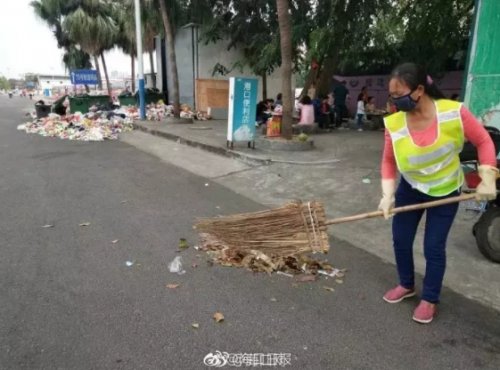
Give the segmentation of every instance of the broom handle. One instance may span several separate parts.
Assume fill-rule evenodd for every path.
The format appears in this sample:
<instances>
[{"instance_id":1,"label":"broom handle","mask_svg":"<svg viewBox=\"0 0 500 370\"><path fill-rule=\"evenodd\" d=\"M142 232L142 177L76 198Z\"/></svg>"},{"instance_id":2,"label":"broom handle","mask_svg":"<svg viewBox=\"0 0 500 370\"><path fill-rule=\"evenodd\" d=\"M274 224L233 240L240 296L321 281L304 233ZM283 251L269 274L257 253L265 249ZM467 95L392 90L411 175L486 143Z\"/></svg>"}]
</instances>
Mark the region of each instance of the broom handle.
<instances>
[{"instance_id":1,"label":"broom handle","mask_svg":"<svg viewBox=\"0 0 500 370\"><path fill-rule=\"evenodd\" d=\"M443 199L424 203L406 206L395 208L391 210L391 215L406 212L425 209L439 206L449 204L455 203L475 198L475 194L461 194L463 195ZM383 211L372 211L374 212L365 213L351 216L332 219L325 222L325 225L330 225L343 223L360 220L378 217L383 216Z\"/></svg>"}]
</instances>

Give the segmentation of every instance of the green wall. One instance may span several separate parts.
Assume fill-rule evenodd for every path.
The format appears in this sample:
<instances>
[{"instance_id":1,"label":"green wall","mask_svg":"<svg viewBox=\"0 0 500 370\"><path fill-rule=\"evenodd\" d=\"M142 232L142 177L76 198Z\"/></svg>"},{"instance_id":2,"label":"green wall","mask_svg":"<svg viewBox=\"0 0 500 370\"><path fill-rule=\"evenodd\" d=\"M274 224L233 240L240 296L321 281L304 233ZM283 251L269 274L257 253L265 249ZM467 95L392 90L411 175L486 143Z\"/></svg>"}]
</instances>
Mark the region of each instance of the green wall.
<instances>
[{"instance_id":1,"label":"green wall","mask_svg":"<svg viewBox=\"0 0 500 370\"><path fill-rule=\"evenodd\" d=\"M500 129L500 0L476 0L476 16L472 41L469 53L469 59L464 102L474 114L482 120L485 125L494 126Z\"/></svg>"}]
</instances>

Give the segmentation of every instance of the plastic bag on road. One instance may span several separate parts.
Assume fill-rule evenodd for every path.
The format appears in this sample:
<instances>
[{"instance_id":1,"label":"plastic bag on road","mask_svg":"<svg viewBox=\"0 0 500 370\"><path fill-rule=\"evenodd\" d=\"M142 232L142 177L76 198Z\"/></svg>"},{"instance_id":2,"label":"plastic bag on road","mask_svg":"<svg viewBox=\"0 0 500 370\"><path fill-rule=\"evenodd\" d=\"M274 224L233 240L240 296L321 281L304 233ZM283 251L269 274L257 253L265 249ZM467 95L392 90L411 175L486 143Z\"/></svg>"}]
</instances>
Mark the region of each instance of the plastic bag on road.
<instances>
[{"instance_id":1,"label":"plastic bag on road","mask_svg":"<svg viewBox=\"0 0 500 370\"><path fill-rule=\"evenodd\" d=\"M168 268L169 266L169 271L172 273L176 273L180 275L184 274L186 272L183 268L182 264L182 260L181 256L176 256L173 261L169 263Z\"/></svg>"}]
</instances>

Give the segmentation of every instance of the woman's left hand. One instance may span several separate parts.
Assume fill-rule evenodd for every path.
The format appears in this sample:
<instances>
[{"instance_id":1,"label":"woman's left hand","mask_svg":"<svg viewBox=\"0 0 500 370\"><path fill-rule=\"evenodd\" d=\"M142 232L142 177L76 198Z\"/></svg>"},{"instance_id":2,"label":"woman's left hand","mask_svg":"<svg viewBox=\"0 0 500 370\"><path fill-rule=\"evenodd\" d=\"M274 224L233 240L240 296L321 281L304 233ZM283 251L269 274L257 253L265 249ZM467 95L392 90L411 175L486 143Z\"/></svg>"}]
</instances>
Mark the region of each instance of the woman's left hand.
<instances>
[{"instance_id":1,"label":"woman's left hand","mask_svg":"<svg viewBox=\"0 0 500 370\"><path fill-rule=\"evenodd\" d=\"M492 200L497 198L496 180L498 176L499 170L495 167L487 165L482 165L478 167L478 173L482 181L476 188L476 199L479 201L487 201Z\"/></svg>"}]
</instances>

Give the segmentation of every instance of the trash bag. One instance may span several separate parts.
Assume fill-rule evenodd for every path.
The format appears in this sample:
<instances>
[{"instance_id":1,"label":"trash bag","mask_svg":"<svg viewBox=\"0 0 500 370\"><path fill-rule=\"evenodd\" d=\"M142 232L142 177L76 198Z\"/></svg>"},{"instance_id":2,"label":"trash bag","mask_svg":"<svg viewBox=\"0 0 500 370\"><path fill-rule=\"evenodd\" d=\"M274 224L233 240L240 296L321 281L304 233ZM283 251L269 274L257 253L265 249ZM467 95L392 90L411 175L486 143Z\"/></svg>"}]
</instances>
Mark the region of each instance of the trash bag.
<instances>
[{"instance_id":1,"label":"trash bag","mask_svg":"<svg viewBox=\"0 0 500 370\"><path fill-rule=\"evenodd\" d=\"M173 261L169 263L168 268L169 266L169 271L172 273L176 273L180 275L184 274L186 272L183 268L182 263L182 257L180 256L176 256Z\"/></svg>"}]
</instances>

